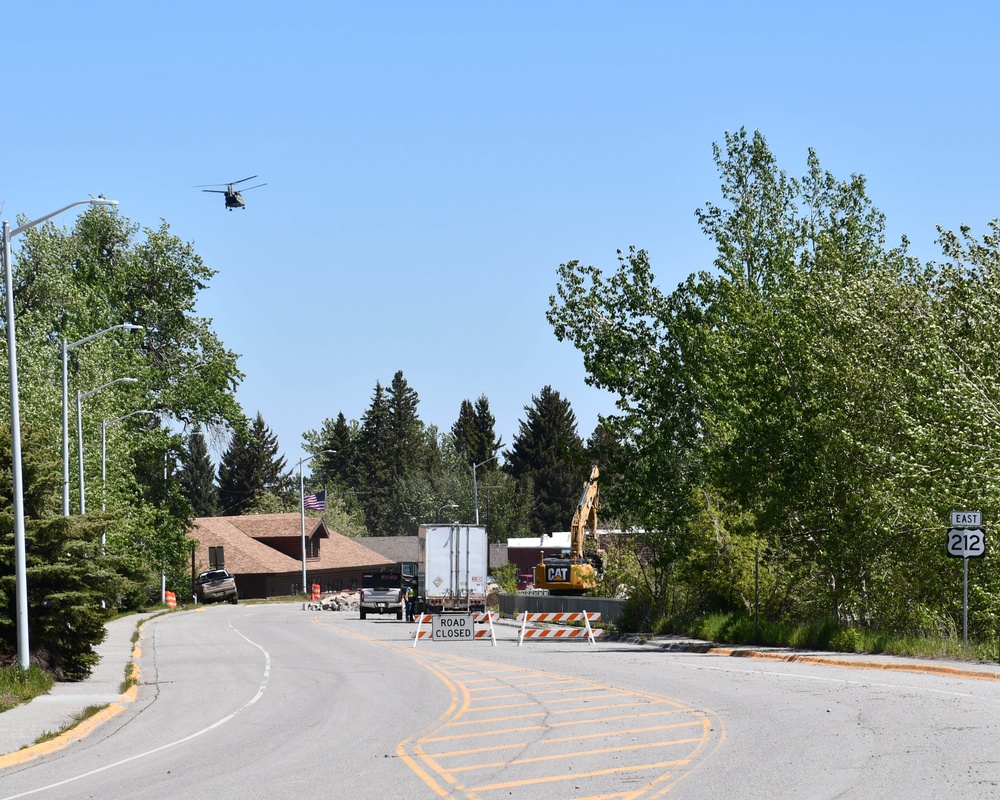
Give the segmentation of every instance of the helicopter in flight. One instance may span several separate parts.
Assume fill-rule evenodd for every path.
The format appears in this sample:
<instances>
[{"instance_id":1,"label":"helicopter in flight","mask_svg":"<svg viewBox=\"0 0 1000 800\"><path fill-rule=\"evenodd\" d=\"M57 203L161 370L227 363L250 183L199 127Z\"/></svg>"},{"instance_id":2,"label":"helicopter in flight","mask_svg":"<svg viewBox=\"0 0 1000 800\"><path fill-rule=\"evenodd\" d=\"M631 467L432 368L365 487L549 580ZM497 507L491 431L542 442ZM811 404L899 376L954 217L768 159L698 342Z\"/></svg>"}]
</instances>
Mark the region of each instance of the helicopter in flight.
<instances>
[{"instance_id":1,"label":"helicopter in flight","mask_svg":"<svg viewBox=\"0 0 1000 800\"><path fill-rule=\"evenodd\" d=\"M220 184L200 185L193 188L201 188L204 186L226 186L226 189L219 189L203 188L203 192L221 193L225 195L225 204L227 209L231 211L235 208L245 208L245 201L242 196L241 191L247 191L251 189L266 185L266 183L259 184L239 190L233 188L238 184L251 180L258 176L254 175L244 179L226 184Z\"/></svg>"}]
</instances>

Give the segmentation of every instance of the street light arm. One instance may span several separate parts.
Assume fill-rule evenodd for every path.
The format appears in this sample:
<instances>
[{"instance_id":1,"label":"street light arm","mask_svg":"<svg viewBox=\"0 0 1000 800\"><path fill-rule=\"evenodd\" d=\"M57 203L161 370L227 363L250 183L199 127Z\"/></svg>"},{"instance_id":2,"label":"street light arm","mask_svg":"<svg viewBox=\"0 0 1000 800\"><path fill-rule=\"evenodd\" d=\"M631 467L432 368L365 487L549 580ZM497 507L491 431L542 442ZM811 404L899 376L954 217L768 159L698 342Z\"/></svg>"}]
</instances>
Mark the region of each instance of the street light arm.
<instances>
[{"instance_id":1,"label":"street light arm","mask_svg":"<svg viewBox=\"0 0 1000 800\"><path fill-rule=\"evenodd\" d=\"M132 331L143 330L143 326L130 323L122 323L113 326L71 343L65 344L65 350L68 351L103 335L115 330L120 329L131 332Z\"/></svg>"},{"instance_id":2,"label":"street light arm","mask_svg":"<svg viewBox=\"0 0 1000 800\"><path fill-rule=\"evenodd\" d=\"M477 464L473 464L473 470L499 458L500 454L498 453L492 457L481 462Z\"/></svg>"},{"instance_id":3,"label":"street light arm","mask_svg":"<svg viewBox=\"0 0 1000 800\"><path fill-rule=\"evenodd\" d=\"M137 410L125 415L123 415L113 419L104 421L104 425L108 426L133 416L140 414L146 414L155 416L159 416L158 412L147 410Z\"/></svg>"},{"instance_id":4,"label":"street light arm","mask_svg":"<svg viewBox=\"0 0 1000 800\"><path fill-rule=\"evenodd\" d=\"M133 383L138 382L138 379L130 377L120 377L84 393L80 393L79 399L82 400L114 384L122 382L128 382Z\"/></svg>"},{"instance_id":5,"label":"street light arm","mask_svg":"<svg viewBox=\"0 0 1000 800\"><path fill-rule=\"evenodd\" d=\"M26 224L10 230L8 235L8 239L13 237L27 230L45 222L54 217L75 206L84 204L97 205L105 205L118 206L118 201L101 198L91 198L87 200L77 201L47 215Z\"/></svg>"}]
</instances>

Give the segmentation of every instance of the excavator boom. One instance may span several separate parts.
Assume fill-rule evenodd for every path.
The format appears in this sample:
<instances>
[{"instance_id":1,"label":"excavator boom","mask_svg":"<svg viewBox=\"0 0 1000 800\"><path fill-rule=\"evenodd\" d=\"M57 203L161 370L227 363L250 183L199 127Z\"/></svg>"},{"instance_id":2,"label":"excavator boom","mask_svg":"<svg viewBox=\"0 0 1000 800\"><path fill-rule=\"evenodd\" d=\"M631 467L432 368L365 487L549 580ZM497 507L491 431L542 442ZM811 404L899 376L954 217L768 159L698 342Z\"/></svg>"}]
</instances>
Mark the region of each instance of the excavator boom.
<instances>
[{"instance_id":1,"label":"excavator boom","mask_svg":"<svg viewBox=\"0 0 1000 800\"><path fill-rule=\"evenodd\" d=\"M547 558L535 567L535 587L549 590L553 594L583 594L596 585L596 574L592 565L586 562L584 555L584 543L586 531L589 527L596 538L597 524L598 488L599 470L596 465L592 467L590 476L583 489L582 494L571 523L570 558Z\"/></svg>"}]
</instances>

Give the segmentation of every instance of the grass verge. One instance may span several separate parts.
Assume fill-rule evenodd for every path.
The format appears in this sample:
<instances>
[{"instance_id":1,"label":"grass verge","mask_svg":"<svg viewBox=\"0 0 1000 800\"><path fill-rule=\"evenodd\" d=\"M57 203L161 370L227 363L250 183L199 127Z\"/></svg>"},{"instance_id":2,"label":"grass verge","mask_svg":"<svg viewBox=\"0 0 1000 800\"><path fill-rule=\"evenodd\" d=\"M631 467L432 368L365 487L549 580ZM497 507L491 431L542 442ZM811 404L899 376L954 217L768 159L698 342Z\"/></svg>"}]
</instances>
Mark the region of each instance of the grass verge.
<instances>
[{"instance_id":1,"label":"grass verge","mask_svg":"<svg viewBox=\"0 0 1000 800\"><path fill-rule=\"evenodd\" d=\"M881 654L925 658L943 658L984 663L995 663L998 659L997 642L970 642L966 648L958 639L926 636L894 636L868 629L845 626L830 620L807 624L761 621L758 628L753 618L743 614L710 614L683 628L685 634L709 641L726 644L756 645L859 654Z\"/></svg>"},{"instance_id":2,"label":"grass verge","mask_svg":"<svg viewBox=\"0 0 1000 800\"><path fill-rule=\"evenodd\" d=\"M34 741L35 745L54 739L75 727L86 720L107 708L107 704L103 705L94 705L86 707L83 711L73 715L72 720L65 725L58 732L45 732Z\"/></svg>"},{"instance_id":3,"label":"grass verge","mask_svg":"<svg viewBox=\"0 0 1000 800\"><path fill-rule=\"evenodd\" d=\"M0 668L0 712L6 711L49 691L54 683L53 677L36 666L32 665L25 672L16 665L8 667Z\"/></svg>"}]
</instances>

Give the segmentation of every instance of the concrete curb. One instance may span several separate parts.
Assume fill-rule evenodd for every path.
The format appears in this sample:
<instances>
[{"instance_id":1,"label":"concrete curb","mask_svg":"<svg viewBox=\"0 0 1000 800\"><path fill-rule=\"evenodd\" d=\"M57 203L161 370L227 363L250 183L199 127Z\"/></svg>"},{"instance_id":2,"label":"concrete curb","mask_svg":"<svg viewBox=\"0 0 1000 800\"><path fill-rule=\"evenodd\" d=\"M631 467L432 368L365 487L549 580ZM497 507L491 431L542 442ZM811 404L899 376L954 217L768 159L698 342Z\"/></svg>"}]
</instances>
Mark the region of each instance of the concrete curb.
<instances>
[{"instance_id":1,"label":"concrete curb","mask_svg":"<svg viewBox=\"0 0 1000 800\"><path fill-rule=\"evenodd\" d=\"M907 663L857 660L826 656L803 655L718 647L711 647L701 652L711 655L730 657L760 659L793 663L817 664L845 668L928 674L989 681L1000 681L1000 671L985 670L924 663Z\"/></svg>"},{"instance_id":2,"label":"concrete curb","mask_svg":"<svg viewBox=\"0 0 1000 800\"><path fill-rule=\"evenodd\" d=\"M13 752L0 756L0 770L12 766L23 764L40 757L63 749L73 742L84 738L103 723L125 710L129 704L136 701L140 674L138 661L141 656L141 645L142 630L141 625L138 629L139 636L132 648L129 662L132 666L131 675L135 682L114 701L92 716L65 730L53 738L37 744L27 745Z\"/></svg>"}]
</instances>

